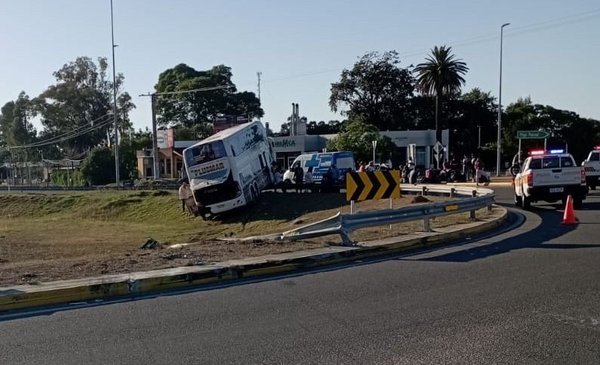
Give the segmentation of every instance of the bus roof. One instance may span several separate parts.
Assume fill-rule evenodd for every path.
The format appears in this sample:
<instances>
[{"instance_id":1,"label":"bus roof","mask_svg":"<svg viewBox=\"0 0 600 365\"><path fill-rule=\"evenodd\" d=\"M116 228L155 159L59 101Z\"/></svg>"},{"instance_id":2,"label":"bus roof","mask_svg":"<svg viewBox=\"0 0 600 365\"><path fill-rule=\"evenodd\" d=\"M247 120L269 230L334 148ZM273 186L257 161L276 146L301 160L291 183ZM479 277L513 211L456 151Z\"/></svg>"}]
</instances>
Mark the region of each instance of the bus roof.
<instances>
[{"instance_id":1,"label":"bus roof","mask_svg":"<svg viewBox=\"0 0 600 365\"><path fill-rule=\"evenodd\" d=\"M254 121L235 126L221 131L206 138L196 144L202 144L218 140L222 140L227 138L233 135L251 125L256 124L261 124L262 127L261 121Z\"/></svg>"}]
</instances>

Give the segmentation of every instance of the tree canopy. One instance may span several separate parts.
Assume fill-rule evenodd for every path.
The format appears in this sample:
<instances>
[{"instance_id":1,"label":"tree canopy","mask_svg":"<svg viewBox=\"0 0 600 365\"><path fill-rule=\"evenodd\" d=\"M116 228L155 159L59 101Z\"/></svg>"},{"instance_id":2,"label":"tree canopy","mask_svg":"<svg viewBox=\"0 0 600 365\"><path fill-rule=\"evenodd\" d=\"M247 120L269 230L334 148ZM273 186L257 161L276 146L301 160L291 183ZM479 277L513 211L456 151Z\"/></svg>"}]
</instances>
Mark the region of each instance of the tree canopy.
<instances>
[{"instance_id":1,"label":"tree canopy","mask_svg":"<svg viewBox=\"0 0 600 365\"><path fill-rule=\"evenodd\" d=\"M344 69L341 74L339 81L331 84L331 95L329 99L329 104L332 111L336 112L345 106L349 110L343 110L342 114L351 118L362 116L370 123L380 130L402 129L406 127L406 123L413 119L410 113L410 99L413 95L414 89L414 80L409 69L397 67L400 62L397 51L389 51L381 55L377 52L369 53L361 57L350 70Z\"/></svg>"},{"instance_id":2,"label":"tree canopy","mask_svg":"<svg viewBox=\"0 0 600 365\"><path fill-rule=\"evenodd\" d=\"M600 141L600 121L582 118L575 112L557 109L548 105L534 104L529 97L519 99L514 103L509 104L506 109L506 114L503 118L503 143L505 159L511 157L518 152L518 145L517 132L521 130L542 130L550 133L547 143L547 147L566 148L579 163L587 156L590 149ZM522 140L522 149L525 157L528 149L543 147L544 140Z\"/></svg>"},{"instance_id":3,"label":"tree canopy","mask_svg":"<svg viewBox=\"0 0 600 365\"><path fill-rule=\"evenodd\" d=\"M368 161L372 160L373 145L373 141L377 141L376 154L381 156L381 160L385 160L389 159L394 148L394 144L389 137L380 135L378 129L373 125L365 121L363 117L357 117L347 122L342 128L341 132L335 137L327 142L327 151L353 151L356 157L357 161Z\"/></svg>"},{"instance_id":4,"label":"tree canopy","mask_svg":"<svg viewBox=\"0 0 600 365\"><path fill-rule=\"evenodd\" d=\"M204 138L212 129L205 127L212 124L218 114L253 117L262 117L264 113L260 106L260 102L253 92L237 92L235 85L231 79L233 75L230 67L223 65L215 66L208 70L198 71L185 64L180 64L172 68L166 70L160 74L155 89L157 96L157 123L161 126L181 126L187 128L202 126L193 130L203 133L196 138Z\"/></svg>"},{"instance_id":5,"label":"tree canopy","mask_svg":"<svg viewBox=\"0 0 600 365\"><path fill-rule=\"evenodd\" d=\"M452 48L444 46L439 47L435 46L431 51L431 55L427 57L425 62L419 64L415 67L414 71L417 75L419 89L424 95L435 95L435 118L436 140L441 141L441 130L439 120L439 99L444 95L454 95L459 93L461 87L465 82L463 76L468 70L466 63L456 58L451 53Z\"/></svg>"},{"instance_id":6,"label":"tree canopy","mask_svg":"<svg viewBox=\"0 0 600 365\"><path fill-rule=\"evenodd\" d=\"M97 64L88 57L79 57L73 62L67 63L59 70L54 73L57 83L48 87L41 95L34 99L35 110L39 113L44 128L41 132L40 138L44 140L54 137L70 157L80 157L82 153L103 142L107 142L107 134L113 133L113 85L107 76L108 63L105 58L98 58ZM119 92L122 87L124 78L120 73L116 78L116 84L118 92L117 107L117 123L120 134L132 128L127 114L136 106L131 101L130 95L126 92Z\"/></svg>"}]
</instances>

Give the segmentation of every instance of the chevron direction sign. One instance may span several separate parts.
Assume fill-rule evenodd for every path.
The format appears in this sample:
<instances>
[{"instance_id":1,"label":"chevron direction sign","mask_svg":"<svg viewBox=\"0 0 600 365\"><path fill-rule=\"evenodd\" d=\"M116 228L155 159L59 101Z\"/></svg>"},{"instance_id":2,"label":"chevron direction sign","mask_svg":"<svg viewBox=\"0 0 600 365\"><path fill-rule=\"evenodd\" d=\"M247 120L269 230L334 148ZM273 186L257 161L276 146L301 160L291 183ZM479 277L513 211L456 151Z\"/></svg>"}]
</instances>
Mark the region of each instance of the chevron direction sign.
<instances>
[{"instance_id":1,"label":"chevron direction sign","mask_svg":"<svg viewBox=\"0 0 600 365\"><path fill-rule=\"evenodd\" d=\"M372 200L392 198L400 198L400 171L395 170L391 171L361 172L352 171L346 174L346 197L347 201L355 201Z\"/></svg>"}]
</instances>

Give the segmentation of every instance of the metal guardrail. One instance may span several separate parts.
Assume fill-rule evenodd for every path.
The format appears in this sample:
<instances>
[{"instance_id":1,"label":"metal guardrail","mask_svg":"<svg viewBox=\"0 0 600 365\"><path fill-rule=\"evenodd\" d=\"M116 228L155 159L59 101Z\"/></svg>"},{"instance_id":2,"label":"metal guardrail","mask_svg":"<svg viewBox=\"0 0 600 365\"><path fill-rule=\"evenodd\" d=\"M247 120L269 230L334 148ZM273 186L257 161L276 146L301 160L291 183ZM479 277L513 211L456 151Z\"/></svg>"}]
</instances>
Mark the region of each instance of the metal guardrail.
<instances>
[{"instance_id":1,"label":"metal guardrail","mask_svg":"<svg viewBox=\"0 0 600 365\"><path fill-rule=\"evenodd\" d=\"M367 227L392 224L418 220L423 220L423 231L431 231L430 219L442 216L470 212L471 218L475 218L475 211L486 207L490 210L495 201L494 190L482 188L474 189L469 187L432 185L403 185L401 189L402 193L425 195L443 195L458 199L445 202L425 204L394 209L389 209L349 214L342 214L338 212L335 216L285 232L275 238L279 240L297 240L335 234L339 234L344 245L354 244L348 235L354 230Z\"/></svg>"}]
</instances>

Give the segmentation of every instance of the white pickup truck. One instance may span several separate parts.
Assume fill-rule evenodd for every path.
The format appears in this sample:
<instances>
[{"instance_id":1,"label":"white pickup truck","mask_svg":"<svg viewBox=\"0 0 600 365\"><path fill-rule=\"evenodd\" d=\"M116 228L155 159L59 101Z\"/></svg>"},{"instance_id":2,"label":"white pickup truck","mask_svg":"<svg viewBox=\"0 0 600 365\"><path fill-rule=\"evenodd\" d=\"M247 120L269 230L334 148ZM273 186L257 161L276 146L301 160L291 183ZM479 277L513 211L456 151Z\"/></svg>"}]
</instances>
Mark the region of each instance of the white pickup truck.
<instances>
[{"instance_id":1,"label":"white pickup truck","mask_svg":"<svg viewBox=\"0 0 600 365\"><path fill-rule=\"evenodd\" d=\"M590 151L587 158L583 161L582 165L585 171L586 175L586 182L590 189L595 190L600 184L600 146L595 146L592 151Z\"/></svg>"},{"instance_id":2,"label":"white pickup truck","mask_svg":"<svg viewBox=\"0 0 600 365\"><path fill-rule=\"evenodd\" d=\"M586 183L584 167L577 167L573 156L560 150L547 152L543 151L532 151L525 160L520 170L514 178L514 184L515 204L528 210L532 202L543 201L553 203L560 200L564 204L568 195L572 196L575 209L581 208L588 191Z\"/></svg>"}]
</instances>

